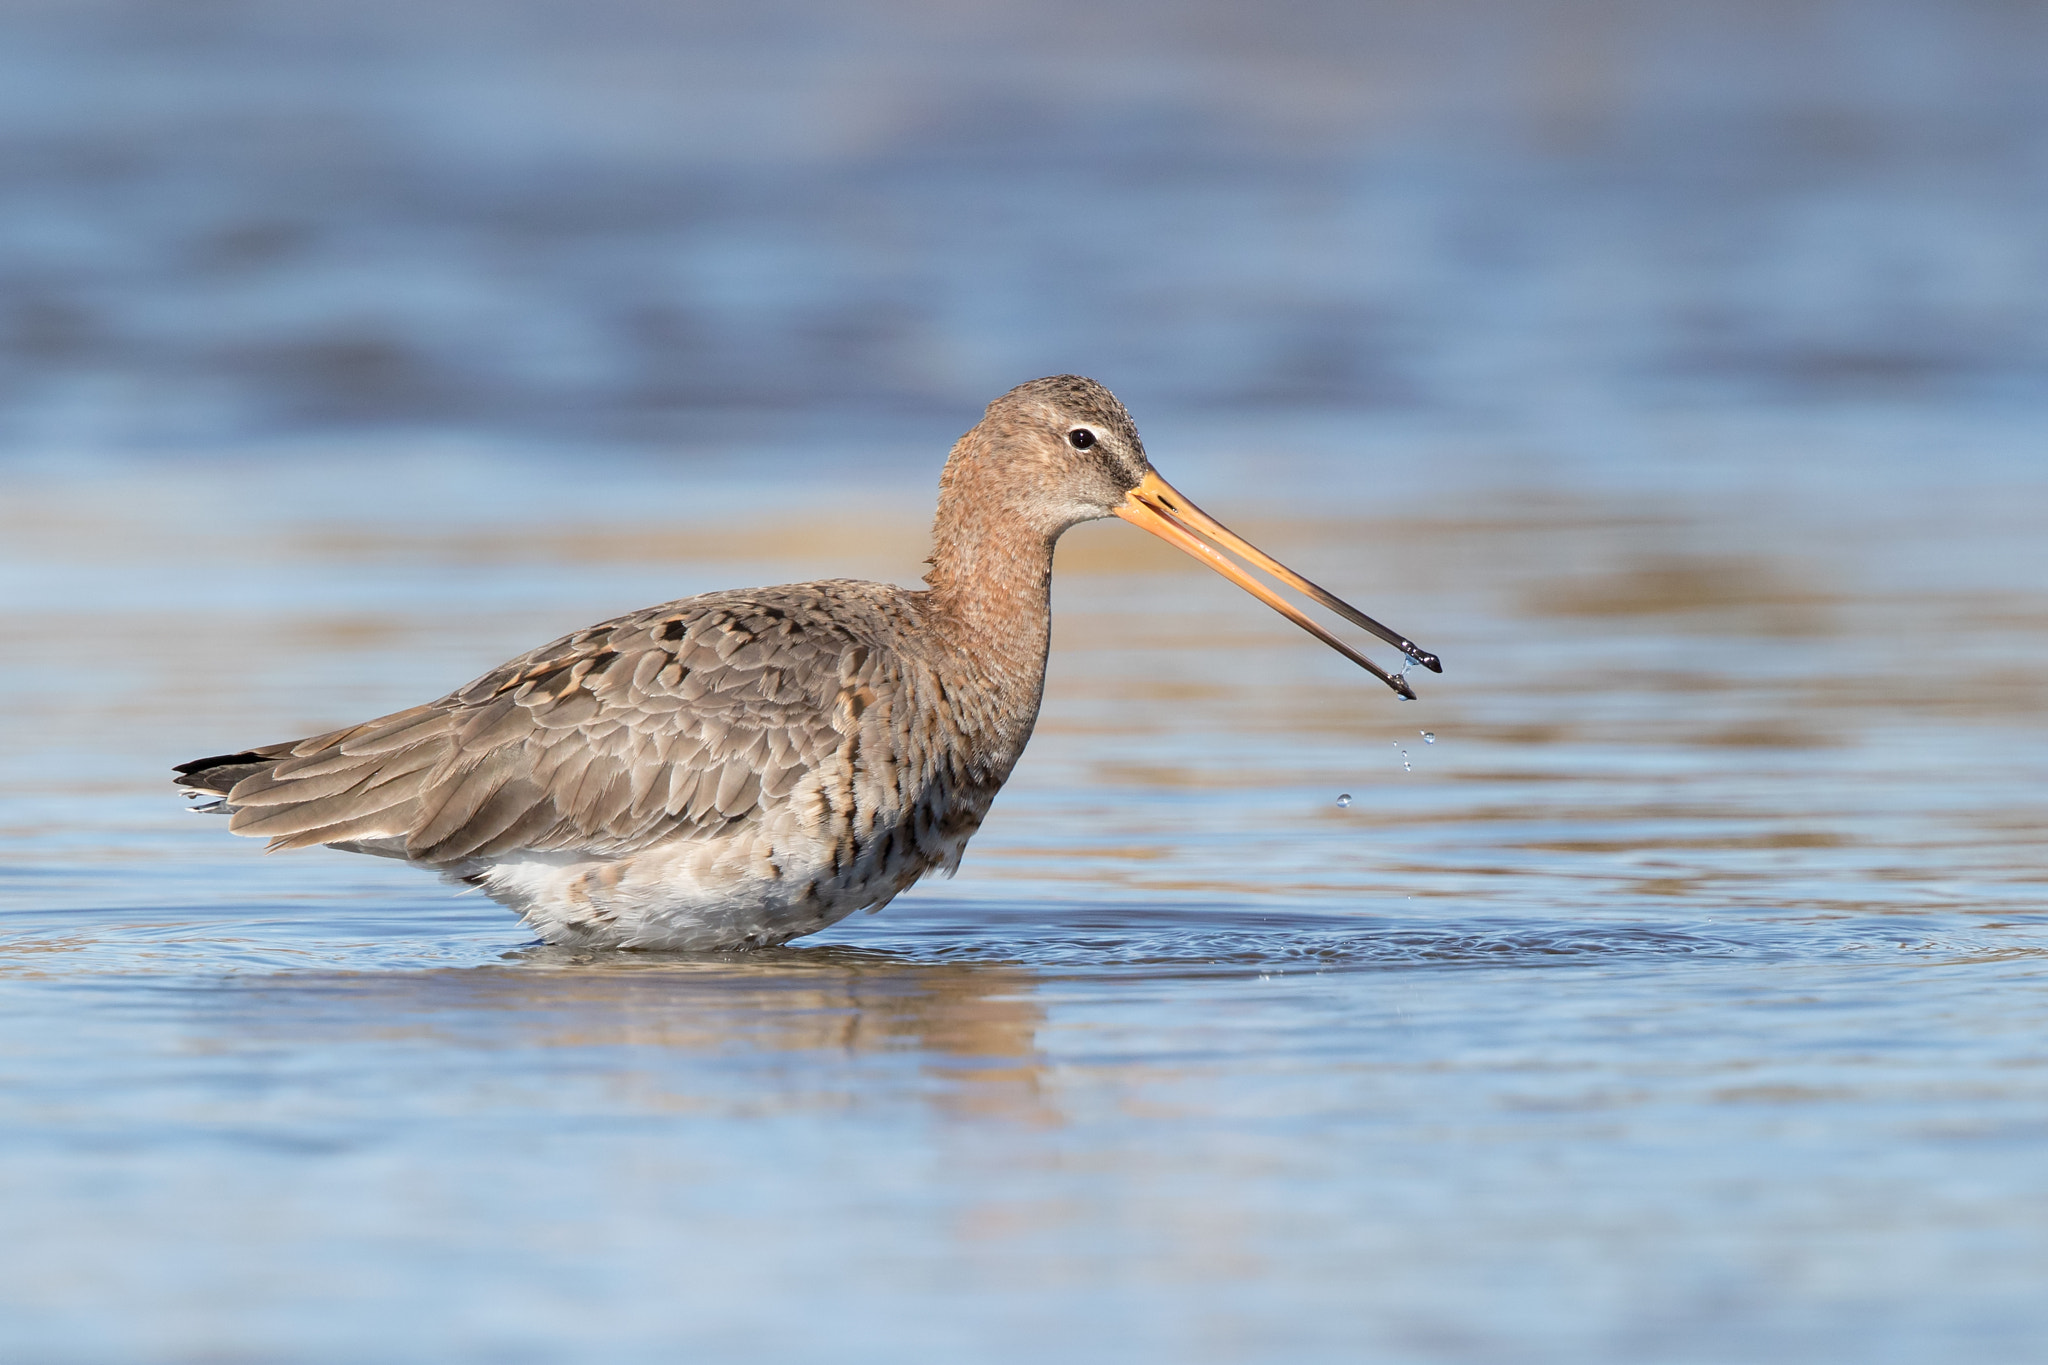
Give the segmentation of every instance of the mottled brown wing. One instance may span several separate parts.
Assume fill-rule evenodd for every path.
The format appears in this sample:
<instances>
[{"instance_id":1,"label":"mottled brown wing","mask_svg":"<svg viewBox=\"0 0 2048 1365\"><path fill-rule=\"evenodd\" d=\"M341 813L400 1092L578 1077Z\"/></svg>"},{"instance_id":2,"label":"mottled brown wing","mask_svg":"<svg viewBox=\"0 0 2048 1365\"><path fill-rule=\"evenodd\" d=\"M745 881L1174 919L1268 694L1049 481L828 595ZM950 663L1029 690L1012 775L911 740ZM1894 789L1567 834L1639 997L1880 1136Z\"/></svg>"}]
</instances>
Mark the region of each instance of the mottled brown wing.
<instances>
[{"instance_id":1,"label":"mottled brown wing","mask_svg":"<svg viewBox=\"0 0 2048 1365\"><path fill-rule=\"evenodd\" d=\"M614 855L729 827L790 792L806 771L832 758L842 743L843 696L889 686L895 652L879 647L828 583L711 595L652 608L580 631L520 657L438 701L335 732L253 753L277 761L236 782L228 796L235 833L268 837L276 849L333 843L367 845L440 866L524 849Z\"/></svg>"}]
</instances>

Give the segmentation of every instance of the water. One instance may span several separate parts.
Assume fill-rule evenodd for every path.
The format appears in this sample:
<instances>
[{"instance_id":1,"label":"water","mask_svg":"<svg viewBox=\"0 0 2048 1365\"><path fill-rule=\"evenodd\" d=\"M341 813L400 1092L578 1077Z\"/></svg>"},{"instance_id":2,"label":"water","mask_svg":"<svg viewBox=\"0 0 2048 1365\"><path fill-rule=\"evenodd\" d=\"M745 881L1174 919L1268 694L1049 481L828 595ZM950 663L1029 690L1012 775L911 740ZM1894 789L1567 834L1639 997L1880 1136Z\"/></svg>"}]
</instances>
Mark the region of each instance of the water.
<instances>
[{"instance_id":1,"label":"water","mask_svg":"<svg viewBox=\"0 0 2048 1365\"><path fill-rule=\"evenodd\" d=\"M2048 1347L2048 871L2048 462L2039 15L2021 6L1494 7L1469 31L1436 6L1002 11L780 9L743 19L613 0L586 8L25 6L6 20L8 379L0 404L0 1355L38 1361L585 1359L1673 1361L2031 1359ZM492 903L383 862L322 852L269 856L181 809L169 764L411 705L568 628L689 591L829 574L914 580L943 448L1009 382L1066 368L1099 372L1129 401L1164 474L1231 526L1444 658L1408 705L1199 566L1113 522L1063 541L1044 717L961 874L786 950L722 958L584 957L536 945ZM1414 718L1431 761L1397 774L1377 747Z\"/></svg>"},{"instance_id":2,"label":"water","mask_svg":"<svg viewBox=\"0 0 2048 1365\"><path fill-rule=\"evenodd\" d=\"M413 521L380 510L378 469L192 461L16 476L5 558L8 714L0 864L0 1200L9 1336L25 1359L494 1354L651 1358L680 1332L709 1354L899 1351L1018 1359L1060 1349L1180 1357L1496 1359L1929 1358L1937 1345L2008 1359L2040 1339L2047 1124L2041 687L2048 670L2039 488L2000 483L1987 456L1980 501L1929 514L1919 460L1864 469L1843 495L1778 503L1767 543L1829 545L1815 575L1765 550L1727 551L1735 507L1631 495L1526 509L1474 493L1380 509L1397 525L1443 516L1396 574L1358 550L1351 515L1289 516L1283 473L1253 535L1441 644L1447 667L1414 702L1461 741L1411 774L1373 775L1391 698L1196 565L1182 570L1117 524L1077 531L1061 553L1055 650L1041 731L958 877L779 953L699 960L581 958L534 946L493 904L377 861L316 852L268 857L180 808L168 763L404 705L571 624L676 592L820 571L909 574L922 547L912 515L876 511L850 545L820 543L826 514L691 525L689 466L514 463L489 511ZM473 465L416 457L406 477L449 509ZM175 561L199 510L248 533ZM616 492L633 511L607 535L590 516ZM1942 637L1954 666L1935 678L1920 663ZM757 1303L786 1292L801 1306L764 1322Z\"/></svg>"}]
</instances>

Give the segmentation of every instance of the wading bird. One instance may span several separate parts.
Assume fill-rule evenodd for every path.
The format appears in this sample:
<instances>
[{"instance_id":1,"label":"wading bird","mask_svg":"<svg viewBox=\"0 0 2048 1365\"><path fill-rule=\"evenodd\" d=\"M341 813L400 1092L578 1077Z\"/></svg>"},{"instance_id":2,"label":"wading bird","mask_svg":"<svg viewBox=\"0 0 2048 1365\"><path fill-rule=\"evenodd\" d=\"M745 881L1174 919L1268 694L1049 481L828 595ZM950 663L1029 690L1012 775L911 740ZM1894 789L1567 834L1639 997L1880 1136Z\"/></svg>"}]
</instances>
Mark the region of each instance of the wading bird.
<instances>
[{"instance_id":1,"label":"wading bird","mask_svg":"<svg viewBox=\"0 0 2048 1365\"><path fill-rule=\"evenodd\" d=\"M1110 391L1088 378L1056 375L1003 394L953 447L942 474L927 589L834 579L689 597L605 621L524 654L436 701L328 733L178 765L176 781L240 835L268 837L272 850L316 845L404 859L484 890L551 942L588 948L711 949L777 945L889 901L929 871L954 869L1026 745L1040 706L1049 639L1050 575L1056 539L1075 524L1116 515L1207 563L1408 698L1409 685L1331 635L1236 561L1258 567L1439 673L1438 659L1277 562L1208 517L1153 472L1132 419Z\"/></svg>"}]
</instances>

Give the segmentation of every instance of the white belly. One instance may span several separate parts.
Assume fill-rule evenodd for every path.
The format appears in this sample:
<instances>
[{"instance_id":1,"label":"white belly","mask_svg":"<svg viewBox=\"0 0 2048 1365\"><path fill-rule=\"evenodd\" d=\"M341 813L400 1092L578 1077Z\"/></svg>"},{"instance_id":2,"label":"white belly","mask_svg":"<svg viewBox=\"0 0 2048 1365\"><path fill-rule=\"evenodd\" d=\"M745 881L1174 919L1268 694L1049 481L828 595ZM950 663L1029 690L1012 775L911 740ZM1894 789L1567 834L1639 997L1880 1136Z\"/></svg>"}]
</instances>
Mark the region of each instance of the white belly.
<instances>
[{"instance_id":1,"label":"white belly","mask_svg":"<svg viewBox=\"0 0 2048 1365\"><path fill-rule=\"evenodd\" d=\"M823 929L859 909L882 906L915 876L878 881L817 878L811 868L732 858L702 844L684 844L609 860L576 854L517 853L460 870L465 879L514 911L548 942L568 946L688 951L770 946Z\"/></svg>"}]
</instances>

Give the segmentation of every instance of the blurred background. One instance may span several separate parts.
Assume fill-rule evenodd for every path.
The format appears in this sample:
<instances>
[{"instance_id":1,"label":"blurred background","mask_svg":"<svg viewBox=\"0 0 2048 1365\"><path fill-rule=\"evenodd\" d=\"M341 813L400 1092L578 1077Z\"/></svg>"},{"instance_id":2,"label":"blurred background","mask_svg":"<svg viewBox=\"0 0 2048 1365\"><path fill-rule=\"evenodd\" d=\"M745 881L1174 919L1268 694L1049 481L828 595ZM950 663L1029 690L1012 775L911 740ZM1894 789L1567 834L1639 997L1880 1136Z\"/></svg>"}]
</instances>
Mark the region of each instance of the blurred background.
<instances>
[{"instance_id":1,"label":"blurred background","mask_svg":"<svg viewBox=\"0 0 2048 1365\"><path fill-rule=\"evenodd\" d=\"M2023 1359L2048 1348L2048 1050L2048 79L2048 8L2031 0L1350 0L696 4L608 0L5 0L0 26L0 1354L44 1361L816 1358L1540 1361ZM998 392L1058 371L1093 374L1125 399L1163 473L1215 515L1445 658L1406 706L1199 568L1113 522L1066 538L1043 723L960 875L789 950L746 959L588 962L549 952L499 909L400 867L323 852L273 859L178 810L169 764L410 706L560 632L675 595L823 575L916 581L943 453Z\"/></svg>"},{"instance_id":2,"label":"blurred background","mask_svg":"<svg viewBox=\"0 0 2048 1365\"><path fill-rule=\"evenodd\" d=\"M2043 11L2015 0L1461 3L691 5L626 1L315 5L236 0L13 2L0 67L6 370L0 417L11 450L197 449L340 432L430 431L517 443L689 447L815 427L866 432L890 417L960 428L992 394L1045 371L1100 373L1144 416L1191 421L1246 410L1530 419L1612 406L1934 403L1971 410L2037 401L2044 351Z\"/></svg>"}]
</instances>

